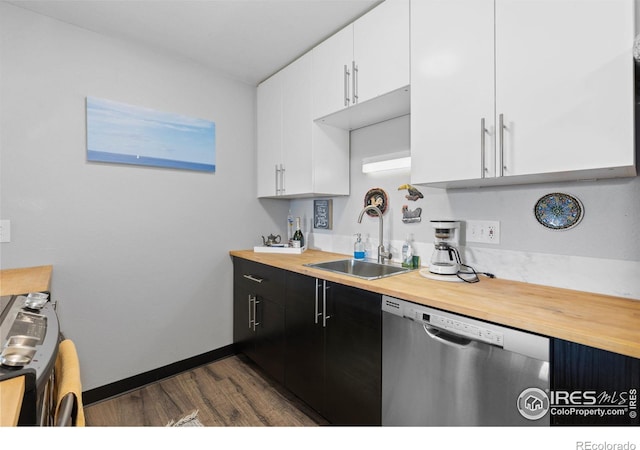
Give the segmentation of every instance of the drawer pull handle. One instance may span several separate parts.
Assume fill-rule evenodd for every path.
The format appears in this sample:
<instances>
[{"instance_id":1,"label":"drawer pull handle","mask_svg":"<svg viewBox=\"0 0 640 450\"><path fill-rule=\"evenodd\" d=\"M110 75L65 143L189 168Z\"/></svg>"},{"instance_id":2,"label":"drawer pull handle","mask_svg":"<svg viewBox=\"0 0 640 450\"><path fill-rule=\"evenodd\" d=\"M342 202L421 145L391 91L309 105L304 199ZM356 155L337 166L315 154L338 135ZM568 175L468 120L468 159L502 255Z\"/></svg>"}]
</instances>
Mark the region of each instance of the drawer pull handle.
<instances>
[{"instance_id":1,"label":"drawer pull handle","mask_svg":"<svg viewBox=\"0 0 640 450\"><path fill-rule=\"evenodd\" d=\"M264 279L258 278L252 275L248 274L244 274L243 277L250 280L259 283L261 283L265 280Z\"/></svg>"}]
</instances>

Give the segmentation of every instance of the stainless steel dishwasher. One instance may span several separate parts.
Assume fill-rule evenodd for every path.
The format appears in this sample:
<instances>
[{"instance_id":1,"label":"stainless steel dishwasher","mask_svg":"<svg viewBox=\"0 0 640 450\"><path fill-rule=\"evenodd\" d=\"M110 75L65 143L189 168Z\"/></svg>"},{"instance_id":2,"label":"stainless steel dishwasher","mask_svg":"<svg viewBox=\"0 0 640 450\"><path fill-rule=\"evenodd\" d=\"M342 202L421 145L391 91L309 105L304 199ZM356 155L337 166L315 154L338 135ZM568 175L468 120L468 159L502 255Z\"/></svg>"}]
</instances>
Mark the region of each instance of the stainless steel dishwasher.
<instances>
[{"instance_id":1,"label":"stainless steel dishwasher","mask_svg":"<svg viewBox=\"0 0 640 450\"><path fill-rule=\"evenodd\" d=\"M454 314L390 297L383 296L383 325L382 424L386 426L548 426L550 421L545 397L549 390L549 342L548 338Z\"/></svg>"}]
</instances>

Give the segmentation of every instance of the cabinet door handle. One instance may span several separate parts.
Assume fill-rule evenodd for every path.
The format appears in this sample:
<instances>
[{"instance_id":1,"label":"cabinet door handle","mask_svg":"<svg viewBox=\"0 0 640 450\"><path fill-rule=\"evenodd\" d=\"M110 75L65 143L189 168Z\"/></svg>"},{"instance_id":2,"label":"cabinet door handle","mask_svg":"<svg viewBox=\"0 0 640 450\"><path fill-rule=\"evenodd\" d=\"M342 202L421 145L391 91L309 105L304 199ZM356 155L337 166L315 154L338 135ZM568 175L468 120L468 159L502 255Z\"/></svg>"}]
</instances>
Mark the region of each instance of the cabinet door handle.
<instances>
[{"instance_id":1,"label":"cabinet door handle","mask_svg":"<svg viewBox=\"0 0 640 450\"><path fill-rule=\"evenodd\" d=\"M506 170L506 166L504 160L504 127L505 129L504 122L504 114L499 114L499 128L500 150L500 177L504 176L504 171Z\"/></svg>"},{"instance_id":2,"label":"cabinet door handle","mask_svg":"<svg viewBox=\"0 0 640 450\"><path fill-rule=\"evenodd\" d=\"M355 62L356 61L352 61L352 101L355 105L358 101L358 68Z\"/></svg>"},{"instance_id":3,"label":"cabinet door handle","mask_svg":"<svg viewBox=\"0 0 640 450\"><path fill-rule=\"evenodd\" d=\"M329 288L329 286L327 286L327 284L326 280L323 280L323 314L322 312L323 318L323 328L326 328L326 321L332 316L330 316L326 314L327 310L326 303L327 299L327 295L326 293Z\"/></svg>"},{"instance_id":4,"label":"cabinet door handle","mask_svg":"<svg viewBox=\"0 0 640 450\"><path fill-rule=\"evenodd\" d=\"M251 295L248 295L248 316L249 318L248 323L248 327L251 331L251 329L255 330L254 324L255 322L254 318L252 317L254 312L254 307L253 309L252 304L255 300L255 297Z\"/></svg>"},{"instance_id":5,"label":"cabinet door handle","mask_svg":"<svg viewBox=\"0 0 640 450\"><path fill-rule=\"evenodd\" d=\"M275 168L275 187L276 195L279 195L280 191L279 184L279 179L280 171L278 166L276 163Z\"/></svg>"},{"instance_id":6,"label":"cabinet door handle","mask_svg":"<svg viewBox=\"0 0 640 450\"><path fill-rule=\"evenodd\" d=\"M259 302L261 301L257 300L257 297L254 297L253 304L253 331L256 331L256 326L260 325L259 321L258 323L257 320L257 304L261 303Z\"/></svg>"},{"instance_id":7,"label":"cabinet door handle","mask_svg":"<svg viewBox=\"0 0 640 450\"><path fill-rule=\"evenodd\" d=\"M344 105L345 107L349 106L350 101L349 94L349 80L350 74L348 70L348 67L345 63L344 68Z\"/></svg>"},{"instance_id":8,"label":"cabinet door handle","mask_svg":"<svg viewBox=\"0 0 640 450\"><path fill-rule=\"evenodd\" d=\"M250 280L254 282L261 283L265 280L261 278L258 278L250 274L244 274L243 277Z\"/></svg>"},{"instance_id":9,"label":"cabinet door handle","mask_svg":"<svg viewBox=\"0 0 640 450\"><path fill-rule=\"evenodd\" d=\"M319 312L319 294L320 280L316 278L315 283L315 310L314 319L316 326L318 323L318 317L323 314Z\"/></svg>"},{"instance_id":10,"label":"cabinet door handle","mask_svg":"<svg viewBox=\"0 0 640 450\"><path fill-rule=\"evenodd\" d=\"M481 146L481 178L485 178L485 173L486 175L487 170L485 162L485 135L486 131L485 122L485 117L481 118L481 134L480 138Z\"/></svg>"},{"instance_id":11,"label":"cabinet door handle","mask_svg":"<svg viewBox=\"0 0 640 450\"><path fill-rule=\"evenodd\" d=\"M281 182L280 187L281 185L281 194L285 194L286 190L285 183L285 169L284 165L281 164L280 166Z\"/></svg>"}]
</instances>

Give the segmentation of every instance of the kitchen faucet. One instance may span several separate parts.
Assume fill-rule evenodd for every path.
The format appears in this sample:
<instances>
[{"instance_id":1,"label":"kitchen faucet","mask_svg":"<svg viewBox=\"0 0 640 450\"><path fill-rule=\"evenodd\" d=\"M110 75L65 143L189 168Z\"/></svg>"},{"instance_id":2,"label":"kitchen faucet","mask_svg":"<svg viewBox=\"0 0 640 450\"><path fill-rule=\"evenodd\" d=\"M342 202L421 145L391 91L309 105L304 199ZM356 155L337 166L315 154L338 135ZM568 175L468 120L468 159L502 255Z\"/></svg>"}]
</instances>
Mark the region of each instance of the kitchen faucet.
<instances>
[{"instance_id":1,"label":"kitchen faucet","mask_svg":"<svg viewBox=\"0 0 640 450\"><path fill-rule=\"evenodd\" d=\"M376 212L379 219L379 241L377 257L377 262L380 264L384 264L386 260L391 260L392 256L390 252L385 251L383 243L383 221L382 214L381 210L377 207L372 205L368 205L361 211L358 219L358 223L361 223L363 216L366 211L371 210Z\"/></svg>"}]
</instances>

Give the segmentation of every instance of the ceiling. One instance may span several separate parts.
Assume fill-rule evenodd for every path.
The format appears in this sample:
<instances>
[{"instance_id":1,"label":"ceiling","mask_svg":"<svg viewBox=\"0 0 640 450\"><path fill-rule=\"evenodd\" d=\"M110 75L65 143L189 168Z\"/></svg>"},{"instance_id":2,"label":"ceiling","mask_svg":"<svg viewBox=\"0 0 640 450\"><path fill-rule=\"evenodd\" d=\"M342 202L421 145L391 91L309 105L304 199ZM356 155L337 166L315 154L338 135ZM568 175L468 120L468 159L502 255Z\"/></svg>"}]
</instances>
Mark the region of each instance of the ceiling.
<instances>
[{"instance_id":1,"label":"ceiling","mask_svg":"<svg viewBox=\"0 0 640 450\"><path fill-rule=\"evenodd\" d=\"M7 3L105 35L158 48L196 61L254 86L376 5L381 0L14 0Z\"/></svg>"}]
</instances>

